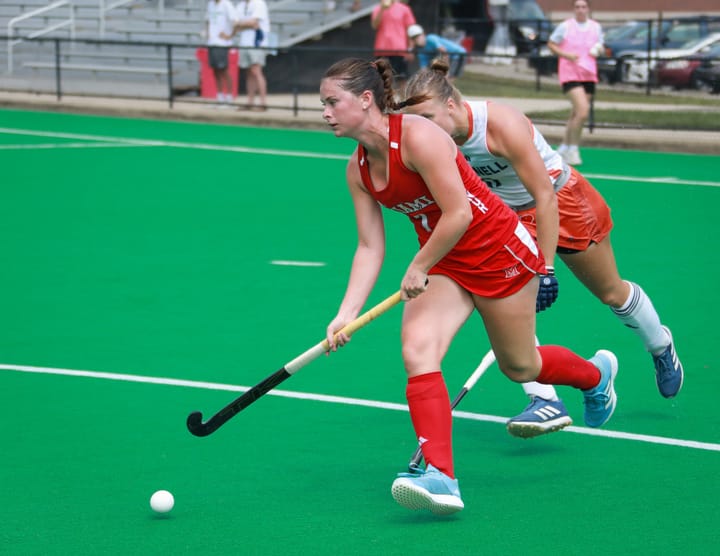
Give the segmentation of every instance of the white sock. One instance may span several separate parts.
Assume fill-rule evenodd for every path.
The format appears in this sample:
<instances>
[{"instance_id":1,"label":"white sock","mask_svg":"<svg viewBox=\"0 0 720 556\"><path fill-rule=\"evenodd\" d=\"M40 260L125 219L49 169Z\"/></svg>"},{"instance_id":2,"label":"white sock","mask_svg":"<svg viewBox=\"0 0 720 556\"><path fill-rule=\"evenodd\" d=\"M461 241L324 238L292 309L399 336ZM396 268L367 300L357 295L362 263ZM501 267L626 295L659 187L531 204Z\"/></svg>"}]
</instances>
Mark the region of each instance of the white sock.
<instances>
[{"instance_id":1,"label":"white sock","mask_svg":"<svg viewBox=\"0 0 720 556\"><path fill-rule=\"evenodd\" d=\"M225 102L230 103L234 102L233 101L233 97L232 94L229 93L225 95Z\"/></svg>"},{"instance_id":2,"label":"white sock","mask_svg":"<svg viewBox=\"0 0 720 556\"><path fill-rule=\"evenodd\" d=\"M543 384L536 382L521 383L523 388L527 396L536 396L548 401L557 401L559 399L553 386L548 384Z\"/></svg>"},{"instance_id":3,"label":"white sock","mask_svg":"<svg viewBox=\"0 0 720 556\"><path fill-rule=\"evenodd\" d=\"M219 92L218 92L216 96L217 103L218 102L223 102L224 98L224 97L223 93Z\"/></svg>"},{"instance_id":4,"label":"white sock","mask_svg":"<svg viewBox=\"0 0 720 556\"><path fill-rule=\"evenodd\" d=\"M651 301L639 285L627 281L631 289L628 299L620 308L611 307L611 309L621 321L641 338L647 350L655 355L662 353L670 343L670 337L662 328L659 317Z\"/></svg>"}]
</instances>

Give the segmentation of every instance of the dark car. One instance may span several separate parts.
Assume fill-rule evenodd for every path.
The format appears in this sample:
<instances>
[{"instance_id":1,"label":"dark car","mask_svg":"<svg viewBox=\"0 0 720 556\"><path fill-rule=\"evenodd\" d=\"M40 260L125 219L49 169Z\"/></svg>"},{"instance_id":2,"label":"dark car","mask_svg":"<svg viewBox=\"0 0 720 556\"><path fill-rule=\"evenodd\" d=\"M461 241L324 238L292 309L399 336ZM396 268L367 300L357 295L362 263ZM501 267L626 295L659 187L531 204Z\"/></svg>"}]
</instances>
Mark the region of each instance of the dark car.
<instances>
[{"instance_id":1,"label":"dark car","mask_svg":"<svg viewBox=\"0 0 720 556\"><path fill-rule=\"evenodd\" d=\"M538 4L533 0L511 0L508 7L508 16L511 33L518 53L523 54L535 52L538 47L545 45L553 29L553 24L547 18Z\"/></svg>"},{"instance_id":2,"label":"dark car","mask_svg":"<svg viewBox=\"0 0 720 556\"><path fill-rule=\"evenodd\" d=\"M608 28L604 40L606 48L605 55L598 58L598 73L601 80L610 83L622 81L623 59L640 51L655 50L659 48L675 48L693 39L704 37L712 33L720 31L720 16L695 16L656 20L632 21L620 26Z\"/></svg>"},{"instance_id":3,"label":"dark car","mask_svg":"<svg viewBox=\"0 0 720 556\"><path fill-rule=\"evenodd\" d=\"M720 60L716 60L713 62L707 61L695 69L694 76L698 88L700 89L707 90L714 94L720 94Z\"/></svg>"},{"instance_id":4,"label":"dark car","mask_svg":"<svg viewBox=\"0 0 720 556\"><path fill-rule=\"evenodd\" d=\"M703 88L702 84L699 83L696 71L699 67L710 67L713 63L720 64L720 43L716 43L705 50L695 55L684 58L665 60L659 60L654 71L653 82L661 86L671 86L675 88L690 88L694 89Z\"/></svg>"},{"instance_id":5,"label":"dark car","mask_svg":"<svg viewBox=\"0 0 720 556\"><path fill-rule=\"evenodd\" d=\"M518 54L527 54L538 51L541 45L546 43L553 26L535 0L508 0L506 22L509 35L509 46L513 46ZM441 18L440 23L442 28L453 28L464 32L466 36L472 38L473 51L484 52L493 33L500 22L493 19L488 0L458 0L440 2L440 9L450 17Z\"/></svg>"}]
</instances>

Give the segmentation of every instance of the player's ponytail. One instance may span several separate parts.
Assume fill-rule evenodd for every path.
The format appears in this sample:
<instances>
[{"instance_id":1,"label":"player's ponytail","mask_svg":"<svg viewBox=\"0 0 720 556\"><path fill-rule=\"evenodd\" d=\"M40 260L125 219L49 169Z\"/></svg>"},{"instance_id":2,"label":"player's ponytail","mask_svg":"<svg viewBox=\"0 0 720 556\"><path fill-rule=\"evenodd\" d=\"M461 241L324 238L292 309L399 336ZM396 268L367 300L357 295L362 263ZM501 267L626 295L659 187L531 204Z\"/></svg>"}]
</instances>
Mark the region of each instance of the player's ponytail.
<instances>
[{"instance_id":1,"label":"player's ponytail","mask_svg":"<svg viewBox=\"0 0 720 556\"><path fill-rule=\"evenodd\" d=\"M405 105L410 106L424 102L433 98L436 98L444 102L451 98L458 103L462 102L462 95L454 86L448 78L450 66L448 62L441 58L435 58L431 63L429 67L423 68L414 74L407 83L405 91L406 95Z\"/></svg>"}]
</instances>

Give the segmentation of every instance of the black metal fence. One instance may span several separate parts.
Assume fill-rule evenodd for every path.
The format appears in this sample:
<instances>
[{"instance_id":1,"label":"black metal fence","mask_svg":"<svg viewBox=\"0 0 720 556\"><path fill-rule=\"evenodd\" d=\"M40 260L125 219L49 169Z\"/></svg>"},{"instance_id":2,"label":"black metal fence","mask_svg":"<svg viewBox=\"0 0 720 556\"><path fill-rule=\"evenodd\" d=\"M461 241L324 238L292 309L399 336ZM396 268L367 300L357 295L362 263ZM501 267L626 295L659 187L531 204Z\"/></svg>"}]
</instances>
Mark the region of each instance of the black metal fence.
<instances>
[{"instance_id":1,"label":"black metal fence","mask_svg":"<svg viewBox=\"0 0 720 556\"><path fill-rule=\"evenodd\" d=\"M26 82L32 90L38 72L43 71L52 75L52 91L40 90L39 86L31 92L52 92L60 100L66 92L68 84L77 79L78 73L94 74L94 79L99 82L105 80L113 84L126 83L124 87L114 87L111 96L137 98L165 98L171 108L178 98L200 93L202 75L201 62L193 60L198 49L206 48L204 44L192 44L51 37L15 37L0 36L0 40L21 39L34 47L34 54L46 61L25 64L35 68L30 75L25 68ZM344 46L340 32L335 39L317 46L298 46L280 49L270 49L265 70L269 90L275 93L288 93L295 96L316 91L323 71L335 61L346 56L373 57L372 48ZM535 89L541 89L541 76L552 73L556 66L556 59L545 47L548 28L547 24L535 20L524 22L535 27L539 33L522 47L511 53L493 52L492 57L523 61L535 70ZM645 64L647 70L644 84L648 95L656 82L653 70L659 60L655 29L659 29L657 19L638 23L647 27L644 48L631 56L635 64ZM78 45L87 45L110 52L114 49L125 51L125 64L115 66L91 64L79 65L68 61L72 55L78 55ZM608 51L598 59L600 71L620 71L617 64L627 64L628 60L617 57L623 53ZM133 48L151 50L157 54L152 61L140 65L126 51ZM477 51L472 44L466 43L471 49L468 54L473 60L487 56L486 51ZM88 96L108 96L108 92L100 92L89 87L82 93ZM12 90L5 75L0 77L0 90ZM720 56L707 58L703 62L706 66L720 63ZM147 81L148 74L155 74L154 87L149 87ZM301 109L296 99L289 108L296 112ZM97 77L105 71L105 78ZM449 22L457 26L458 20ZM416 61L410 71L417 68ZM47 88L47 77L44 82Z\"/></svg>"}]
</instances>

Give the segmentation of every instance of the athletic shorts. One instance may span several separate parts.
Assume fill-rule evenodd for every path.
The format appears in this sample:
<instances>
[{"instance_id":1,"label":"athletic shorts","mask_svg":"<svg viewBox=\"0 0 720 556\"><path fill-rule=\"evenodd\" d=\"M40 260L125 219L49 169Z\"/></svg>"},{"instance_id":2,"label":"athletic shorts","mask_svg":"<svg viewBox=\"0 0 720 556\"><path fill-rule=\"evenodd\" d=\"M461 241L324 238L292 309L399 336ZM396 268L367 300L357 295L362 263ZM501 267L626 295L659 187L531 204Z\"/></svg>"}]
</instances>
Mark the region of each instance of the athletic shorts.
<instances>
[{"instance_id":1,"label":"athletic shorts","mask_svg":"<svg viewBox=\"0 0 720 556\"><path fill-rule=\"evenodd\" d=\"M500 249L480 266L473 267L470 263L461 267L452 265L442 260L429 271L430 275L438 274L447 276L466 290L481 297L496 298L502 298L507 297L519 291L536 275L545 273L545 261L529 231L519 222L514 233L510 234Z\"/></svg>"},{"instance_id":2,"label":"athletic shorts","mask_svg":"<svg viewBox=\"0 0 720 556\"><path fill-rule=\"evenodd\" d=\"M221 70L227 69L228 64L228 54L231 47L215 46L208 46L208 63L211 68Z\"/></svg>"},{"instance_id":3,"label":"athletic shorts","mask_svg":"<svg viewBox=\"0 0 720 556\"><path fill-rule=\"evenodd\" d=\"M573 167L567 183L557 191L559 223L558 253L571 253L585 250L593 243L599 243L608 236L613 226L610 209L601 194ZM517 212L521 221L533 236L537 237L535 213L535 208Z\"/></svg>"},{"instance_id":4,"label":"athletic shorts","mask_svg":"<svg viewBox=\"0 0 720 556\"><path fill-rule=\"evenodd\" d=\"M239 55L239 68L246 69L254 65L265 66L267 51L260 49L241 49Z\"/></svg>"},{"instance_id":5,"label":"athletic shorts","mask_svg":"<svg viewBox=\"0 0 720 556\"><path fill-rule=\"evenodd\" d=\"M583 87L586 93L590 95L595 95L596 83L594 82L582 81L584 82L576 81L570 81L568 82L562 83L562 87L563 93L567 93L570 90L577 87Z\"/></svg>"},{"instance_id":6,"label":"athletic shorts","mask_svg":"<svg viewBox=\"0 0 720 556\"><path fill-rule=\"evenodd\" d=\"M385 56L389 62L393 70L394 76L400 79L407 79L408 75L408 62L404 56Z\"/></svg>"}]
</instances>

